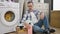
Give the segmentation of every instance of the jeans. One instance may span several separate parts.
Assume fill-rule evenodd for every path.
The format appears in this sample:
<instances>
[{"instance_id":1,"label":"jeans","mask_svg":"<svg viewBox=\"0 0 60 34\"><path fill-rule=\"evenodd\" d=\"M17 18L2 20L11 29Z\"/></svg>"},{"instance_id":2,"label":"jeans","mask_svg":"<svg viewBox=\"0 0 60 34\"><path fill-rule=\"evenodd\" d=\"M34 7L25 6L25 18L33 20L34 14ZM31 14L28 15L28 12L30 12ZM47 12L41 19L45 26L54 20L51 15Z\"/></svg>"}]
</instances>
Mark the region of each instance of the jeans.
<instances>
[{"instance_id":1,"label":"jeans","mask_svg":"<svg viewBox=\"0 0 60 34\"><path fill-rule=\"evenodd\" d=\"M39 23L34 24L33 28L34 32L42 32L43 34L44 30L47 30L49 28L49 24L47 18L45 16L43 20L40 19L38 22ZM42 25L44 25L45 29L42 29L42 27L41 29Z\"/></svg>"}]
</instances>

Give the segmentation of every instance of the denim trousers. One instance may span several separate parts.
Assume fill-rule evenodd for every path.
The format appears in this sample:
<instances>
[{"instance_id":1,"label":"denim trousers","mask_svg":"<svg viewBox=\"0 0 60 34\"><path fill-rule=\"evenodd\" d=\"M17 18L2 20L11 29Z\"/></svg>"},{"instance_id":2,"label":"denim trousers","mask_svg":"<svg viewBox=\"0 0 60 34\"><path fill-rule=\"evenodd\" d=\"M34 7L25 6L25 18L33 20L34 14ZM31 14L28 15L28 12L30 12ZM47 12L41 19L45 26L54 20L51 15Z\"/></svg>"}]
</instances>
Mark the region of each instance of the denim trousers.
<instances>
[{"instance_id":1,"label":"denim trousers","mask_svg":"<svg viewBox=\"0 0 60 34\"><path fill-rule=\"evenodd\" d=\"M42 33L49 28L49 23L47 18L45 16L44 19L40 19L37 23L34 24L33 28L34 32L42 32ZM42 25L44 25L44 29L42 29Z\"/></svg>"}]
</instances>

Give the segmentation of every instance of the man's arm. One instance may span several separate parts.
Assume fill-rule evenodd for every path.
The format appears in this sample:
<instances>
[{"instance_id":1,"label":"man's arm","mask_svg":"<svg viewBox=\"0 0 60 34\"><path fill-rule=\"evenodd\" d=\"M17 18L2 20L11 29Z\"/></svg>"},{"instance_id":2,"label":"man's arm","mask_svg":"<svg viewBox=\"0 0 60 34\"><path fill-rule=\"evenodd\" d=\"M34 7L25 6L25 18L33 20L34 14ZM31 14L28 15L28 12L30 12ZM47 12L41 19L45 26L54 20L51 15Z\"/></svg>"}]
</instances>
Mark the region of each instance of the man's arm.
<instances>
[{"instance_id":1,"label":"man's arm","mask_svg":"<svg viewBox=\"0 0 60 34\"><path fill-rule=\"evenodd\" d=\"M41 12L40 15L40 19L44 19L44 12Z\"/></svg>"},{"instance_id":2,"label":"man's arm","mask_svg":"<svg viewBox=\"0 0 60 34\"><path fill-rule=\"evenodd\" d=\"M38 16L37 14L38 20L43 19L44 19L44 12L38 11Z\"/></svg>"}]
</instances>

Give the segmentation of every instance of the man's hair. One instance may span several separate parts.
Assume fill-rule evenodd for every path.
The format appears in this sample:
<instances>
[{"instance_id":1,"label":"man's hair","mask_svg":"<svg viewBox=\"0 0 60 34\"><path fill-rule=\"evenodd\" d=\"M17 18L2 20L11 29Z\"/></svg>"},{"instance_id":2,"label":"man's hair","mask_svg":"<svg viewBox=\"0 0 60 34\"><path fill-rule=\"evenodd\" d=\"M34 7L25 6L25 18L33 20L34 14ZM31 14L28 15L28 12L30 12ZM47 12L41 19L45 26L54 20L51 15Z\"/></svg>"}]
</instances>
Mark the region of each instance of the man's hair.
<instances>
[{"instance_id":1,"label":"man's hair","mask_svg":"<svg viewBox=\"0 0 60 34\"><path fill-rule=\"evenodd\" d=\"M33 3L32 1L29 1L28 4L30 3L34 4Z\"/></svg>"}]
</instances>

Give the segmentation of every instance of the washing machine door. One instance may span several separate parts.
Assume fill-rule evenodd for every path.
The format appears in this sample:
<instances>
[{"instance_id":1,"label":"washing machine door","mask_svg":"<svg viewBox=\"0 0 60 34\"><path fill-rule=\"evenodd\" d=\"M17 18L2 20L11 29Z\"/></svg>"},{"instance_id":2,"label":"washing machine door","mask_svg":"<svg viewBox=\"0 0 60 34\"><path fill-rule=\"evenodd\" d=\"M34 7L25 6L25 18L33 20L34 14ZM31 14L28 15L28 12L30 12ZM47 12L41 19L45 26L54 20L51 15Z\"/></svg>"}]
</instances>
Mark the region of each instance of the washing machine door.
<instances>
[{"instance_id":1,"label":"washing machine door","mask_svg":"<svg viewBox=\"0 0 60 34\"><path fill-rule=\"evenodd\" d=\"M18 12L16 11L5 11L1 13L1 22L6 25L9 26L11 26L17 23L19 18Z\"/></svg>"}]
</instances>

